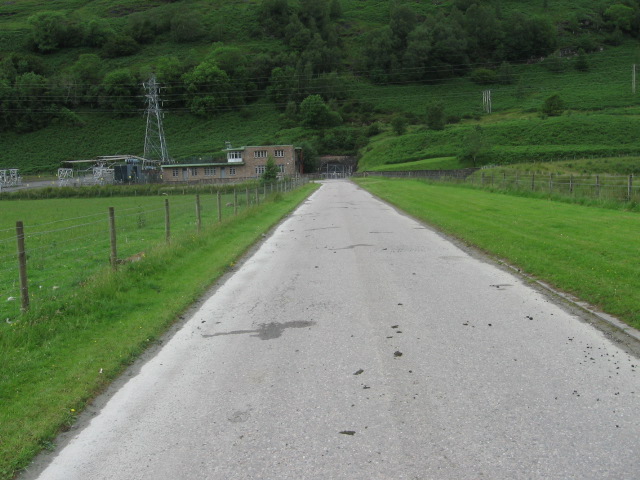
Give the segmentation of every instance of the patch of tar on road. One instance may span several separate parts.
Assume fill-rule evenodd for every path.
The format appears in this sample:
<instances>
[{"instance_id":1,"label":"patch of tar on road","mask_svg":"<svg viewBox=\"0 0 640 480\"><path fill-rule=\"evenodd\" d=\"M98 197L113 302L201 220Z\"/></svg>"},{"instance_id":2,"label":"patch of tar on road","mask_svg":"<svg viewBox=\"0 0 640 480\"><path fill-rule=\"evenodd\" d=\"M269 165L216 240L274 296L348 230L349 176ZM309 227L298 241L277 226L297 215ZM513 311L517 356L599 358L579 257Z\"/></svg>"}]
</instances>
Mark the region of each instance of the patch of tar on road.
<instances>
[{"instance_id":1,"label":"patch of tar on road","mask_svg":"<svg viewBox=\"0 0 640 480\"><path fill-rule=\"evenodd\" d=\"M314 231L319 230L334 229L338 229L341 227L337 226L330 226L328 227L322 227L309 229L303 230L306 231Z\"/></svg>"},{"instance_id":2,"label":"patch of tar on road","mask_svg":"<svg viewBox=\"0 0 640 480\"><path fill-rule=\"evenodd\" d=\"M358 247L372 247L375 245L367 244L355 244L346 247L336 248L333 250L339 250L354 249Z\"/></svg>"},{"instance_id":3,"label":"patch of tar on road","mask_svg":"<svg viewBox=\"0 0 640 480\"><path fill-rule=\"evenodd\" d=\"M234 335L251 334L252 337L257 337L263 340L270 340L278 338L289 328L305 328L313 326L317 322L309 321L293 321L284 323L274 322L260 324L256 330L239 330L227 332L223 332L207 335L202 335L203 338L208 338L220 336Z\"/></svg>"},{"instance_id":4,"label":"patch of tar on road","mask_svg":"<svg viewBox=\"0 0 640 480\"><path fill-rule=\"evenodd\" d=\"M250 408L246 410L239 410L234 412L227 417L228 420L232 423L243 423L247 421L250 417L251 415L251 408Z\"/></svg>"},{"instance_id":5,"label":"patch of tar on road","mask_svg":"<svg viewBox=\"0 0 640 480\"><path fill-rule=\"evenodd\" d=\"M496 285L491 285L489 286L495 288L499 290L503 290L507 288L505 287L511 287L514 285L508 284L494 284Z\"/></svg>"}]
</instances>

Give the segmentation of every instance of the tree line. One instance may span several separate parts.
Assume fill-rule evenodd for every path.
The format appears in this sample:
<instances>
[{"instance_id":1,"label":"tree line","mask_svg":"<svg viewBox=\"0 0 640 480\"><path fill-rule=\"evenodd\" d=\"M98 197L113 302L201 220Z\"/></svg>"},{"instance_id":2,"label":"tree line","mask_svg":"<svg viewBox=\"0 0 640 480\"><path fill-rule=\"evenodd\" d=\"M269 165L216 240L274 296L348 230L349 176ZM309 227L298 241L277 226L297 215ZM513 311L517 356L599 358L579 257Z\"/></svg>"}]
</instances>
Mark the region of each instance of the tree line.
<instances>
[{"instance_id":1,"label":"tree line","mask_svg":"<svg viewBox=\"0 0 640 480\"><path fill-rule=\"evenodd\" d=\"M183 4L128 15L123 24L116 25L104 19L66 16L58 12L39 12L28 19L30 30L26 47L0 59L0 131L12 130L22 132L39 129L54 121L80 123L80 119L74 112L80 109L93 109L120 115L134 115L145 107L141 84L154 73L162 87L161 95L166 109L205 116L231 110L239 110L261 98L269 98L284 114L283 121L295 120L312 129L340 125L344 120L365 117L373 108L350 99L357 77L364 76L378 83L438 81L452 76L469 74L478 83L509 82L509 63L547 55L559 46L558 28L548 18L502 13L499 1L455 0L452 8L421 18L408 4L392 1L387 24L362 38L360 61L348 60L340 33L343 12L340 0L263 0L255 9L256 36L276 41L282 48L265 47L252 52L222 43L224 34L221 23L208 23ZM576 46L586 51L593 50L602 41L614 44L626 36L638 36L640 32L640 0L624 0L620 3L596 5L590 10L576 12L558 27L574 36ZM104 60L134 55L146 44L163 41L177 43L206 42L212 45L204 57L167 55L156 59L153 65L108 69ZM59 50L80 47L82 52L73 64L55 74L46 66L43 57ZM478 72L477 65L492 67Z\"/></svg>"}]
</instances>

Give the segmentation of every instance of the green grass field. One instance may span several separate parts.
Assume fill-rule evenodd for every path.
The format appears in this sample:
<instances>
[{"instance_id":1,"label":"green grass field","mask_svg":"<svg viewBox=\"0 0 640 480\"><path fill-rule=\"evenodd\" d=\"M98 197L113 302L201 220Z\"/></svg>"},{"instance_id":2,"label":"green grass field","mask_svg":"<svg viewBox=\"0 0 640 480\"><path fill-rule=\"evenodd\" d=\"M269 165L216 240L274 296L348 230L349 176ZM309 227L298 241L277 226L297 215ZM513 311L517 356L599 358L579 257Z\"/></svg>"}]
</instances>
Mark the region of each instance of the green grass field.
<instances>
[{"instance_id":1,"label":"green grass field","mask_svg":"<svg viewBox=\"0 0 640 480\"><path fill-rule=\"evenodd\" d=\"M290 193L275 195L270 201L246 210L237 217L218 224L205 226L201 235L187 232L177 233L170 246L163 245L150 248L142 261L124 266L115 273L104 267L100 274L23 316L10 324L4 321L0 323L0 402L0 479L10 480L16 471L26 466L33 456L42 449L51 446L57 432L71 426L84 406L144 350L163 334L179 315L224 273L232 269L237 259L271 227L301 202L315 187L311 184Z\"/></svg>"},{"instance_id":2,"label":"green grass field","mask_svg":"<svg viewBox=\"0 0 640 480\"><path fill-rule=\"evenodd\" d=\"M638 237L639 213L625 212L501 194L452 186L431 185L418 180L357 179L358 184L410 214L521 269L522 271L576 296L640 329L640 270L636 260L640 245Z\"/></svg>"}]
</instances>

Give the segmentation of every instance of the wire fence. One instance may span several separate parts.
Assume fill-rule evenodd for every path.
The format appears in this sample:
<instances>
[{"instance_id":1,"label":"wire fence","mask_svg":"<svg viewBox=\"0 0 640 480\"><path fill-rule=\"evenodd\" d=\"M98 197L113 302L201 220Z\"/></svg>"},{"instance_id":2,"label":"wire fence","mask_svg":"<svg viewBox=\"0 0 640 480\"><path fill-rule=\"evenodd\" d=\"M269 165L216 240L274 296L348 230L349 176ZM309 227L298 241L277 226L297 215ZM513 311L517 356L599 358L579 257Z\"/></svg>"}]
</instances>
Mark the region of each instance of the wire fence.
<instances>
[{"instance_id":1,"label":"wire fence","mask_svg":"<svg viewBox=\"0 0 640 480\"><path fill-rule=\"evenodd\" d=\"M93 276L110 268L140 260L155 246L175 240L186 234L196 234L208 226L227 220L281 192L288 192L301 186L309 180L303 178L266 184L214 190L203 194L126 198L121 198L118 207L107 207L101 212L57 218L39 223L26 223L19 221L9 227L0 217L0 321L11 323L25 310L63 295L68 295L83 285ZM42 215L55 215L40 204ZM76 201L87 203L86 199Z\"/></svg>"},{"instance_id":2,"label":"wire fence","mask_svg":"<svg viewBox=\"0 0 640 480\"><path fill-rule=\"evenodd\" d=\"M474 185L479 187L500 189L506 191L529 191L564 197L597 199L605 201L626 202L640 202L640 182L632 175L622 176L590 174L582 174L578 175L549 173L544 174L532 172L495 173L477 169L460 170L388 172L367 172L362 175L371 176L381 176L393 178L421 178L433 181L440 181Z\"/></svg>"}]
</instances>

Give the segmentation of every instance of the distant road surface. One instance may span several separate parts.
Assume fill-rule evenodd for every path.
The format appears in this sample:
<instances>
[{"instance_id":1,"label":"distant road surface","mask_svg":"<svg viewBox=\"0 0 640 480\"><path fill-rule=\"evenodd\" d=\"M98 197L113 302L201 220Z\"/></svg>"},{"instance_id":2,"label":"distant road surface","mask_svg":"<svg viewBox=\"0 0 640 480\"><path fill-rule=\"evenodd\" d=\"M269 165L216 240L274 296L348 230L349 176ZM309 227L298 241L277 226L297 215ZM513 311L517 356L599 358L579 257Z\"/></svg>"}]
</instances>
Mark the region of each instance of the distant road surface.
<instances>
[{"instance_id":1,"label":"distant road surface","mask_svg":"<svg viewBox=\"0 0 640 480\"><path fill-rule=\"evenodd\" d=\"M527 285L525 281L467 252L345 180L325 183L261 245L158 352L117 388L95 416L86 420L62 449L38 460L24 477L50 480L307 479L640 479L640 361L569 310Z\"/></svg>"}]
</instances>

